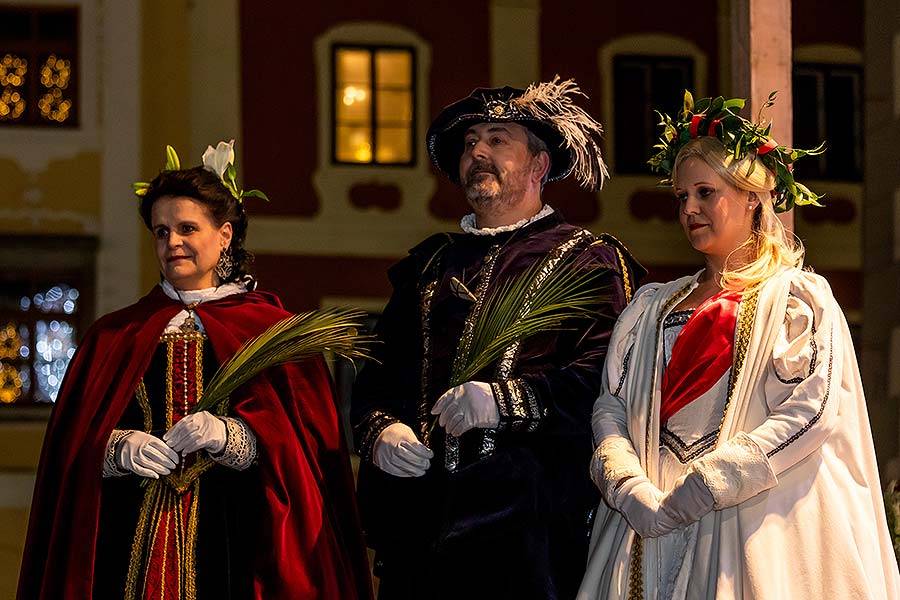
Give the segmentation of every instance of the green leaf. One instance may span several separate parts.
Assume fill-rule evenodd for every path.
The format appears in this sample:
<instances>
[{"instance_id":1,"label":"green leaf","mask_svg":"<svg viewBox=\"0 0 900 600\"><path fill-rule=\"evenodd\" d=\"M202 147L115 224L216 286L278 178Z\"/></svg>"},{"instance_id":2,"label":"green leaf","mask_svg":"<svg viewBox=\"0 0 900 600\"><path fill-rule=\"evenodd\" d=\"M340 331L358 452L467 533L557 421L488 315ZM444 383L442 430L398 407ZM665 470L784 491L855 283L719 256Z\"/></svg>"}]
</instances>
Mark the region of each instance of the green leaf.
<instances>
[{"instance_id":1,"label":"green leaf","mask_svg":"<svg viewBox=\"0 0 900 600\"><path fill-rule=\"evenodd\" d=\"M694 107L694 102L692 94L686 89L684 93L683 104L683 114L685 115L690 114Z\"/></svg>"},{"instance_id":2,"label":"green leaf","mask_svg":"<svg viewBox=\"0 0 900 600\"><path fill-rule=\"evenodd\" d=\"M251 190L242 192L242 197L252 197L259 198L269 203L268 197L261 191L256 189Z\"/></svg>"},{"instance_id":3,"label":"green leaf","mask_svg":"<svg viewBox=\"0 0 900 600\"><path fill-rule=\"evenodd\" d=\"M727 99L723 104L723 108L729 110L733 109L737 109L737 113L738 112L745 107L745 99L739 98Z\"/></svg>"},{"instance_id":4,"label":"green leaf","mask_svg":"<svg viewBox=\"0 0 900 600\"><path fill-rule=\"evenodd\" d=\"M166 152L167 160L165 168L166 171L181 170L180 161L176 151L171 145L166 145Z\"/></svg>"}]
</instances>

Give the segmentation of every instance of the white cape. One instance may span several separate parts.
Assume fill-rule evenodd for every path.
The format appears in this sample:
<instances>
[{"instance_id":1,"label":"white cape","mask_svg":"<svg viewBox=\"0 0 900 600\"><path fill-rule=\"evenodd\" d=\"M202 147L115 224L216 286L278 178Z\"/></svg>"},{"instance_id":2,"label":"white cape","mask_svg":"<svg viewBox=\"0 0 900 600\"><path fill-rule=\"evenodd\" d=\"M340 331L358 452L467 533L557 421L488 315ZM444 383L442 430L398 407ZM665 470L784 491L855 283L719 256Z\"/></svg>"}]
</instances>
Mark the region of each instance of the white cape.
<instances>
[{"instance_id":1,"label":"white cape","mask_svg":"<svg viewBox=\"0 0 900 600\"><path fill-rule=\"evenodd\" d=\"M756 495L705 515L700 521L670 534L691 536L667 598L712 599L790 599L811 598L870 599L900 598L900 577L887 528L880 483L858 367L847 323L824 278L796 269L786 269L761 288L747 341L735 344L735 352L747 351L722 422L716 448L744 431L762 440L771 481ZM667 283L644 286L619 318L613 333L604 374L604 385L594 413L594 436L620 435L630 440L650 481L658 483L660 385L662 377L659 325L673 306L672 297L697 281L697 275ZM629 560L634 534L622 515L601 502L595 521L586 575L577 598L583 600L628 598ZM791 339L803 327L813 339L809 373L800 382L776 380L776 355L789 362L798 352ZM752 466L742 473L740 463L713 493L719 506L728 504L722 496L742 497L740 490L762 482ZM663 598L653 565L662 564L655 539L643 539L643 598ZM792 302L805 307L807 323L787 309ZM771 391L790 382L791 392L774 398Z\"/></svg>"}]
</instances>

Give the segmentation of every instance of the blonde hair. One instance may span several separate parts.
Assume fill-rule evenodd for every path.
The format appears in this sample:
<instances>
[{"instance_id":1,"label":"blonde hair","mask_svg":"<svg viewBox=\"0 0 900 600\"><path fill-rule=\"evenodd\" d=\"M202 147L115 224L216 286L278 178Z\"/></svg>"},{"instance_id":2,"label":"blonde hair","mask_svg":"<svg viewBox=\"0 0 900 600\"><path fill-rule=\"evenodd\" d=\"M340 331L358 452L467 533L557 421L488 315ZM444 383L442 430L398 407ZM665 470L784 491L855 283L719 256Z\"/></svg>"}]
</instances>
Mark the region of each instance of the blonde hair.
<instances>
[{"instance_id":1,"label":"blonde hair","mask_svg":"<svg viewBox=\"0 0 900 600\"><path fill-rule=\"evenodd\" d=\"M759 203L754 212L750 237L730 254L720 278L721 288L739 291L749 291L763 284L783 267L802 267L805 252L802 242L795 236L786 230L774 211L773 196L775 177L759 160L754 163L755 153L750 151L743 159L737 160L716 137L703 136L691 140L682 147L676 157L672 175L673 182L677 180L678 167L688 158L695 157L703 161L728 183L738 189L755 193ZM728 267L731 257L748 251L750 258L749 262L735 268Z\"/></svg>"}]
</instances>

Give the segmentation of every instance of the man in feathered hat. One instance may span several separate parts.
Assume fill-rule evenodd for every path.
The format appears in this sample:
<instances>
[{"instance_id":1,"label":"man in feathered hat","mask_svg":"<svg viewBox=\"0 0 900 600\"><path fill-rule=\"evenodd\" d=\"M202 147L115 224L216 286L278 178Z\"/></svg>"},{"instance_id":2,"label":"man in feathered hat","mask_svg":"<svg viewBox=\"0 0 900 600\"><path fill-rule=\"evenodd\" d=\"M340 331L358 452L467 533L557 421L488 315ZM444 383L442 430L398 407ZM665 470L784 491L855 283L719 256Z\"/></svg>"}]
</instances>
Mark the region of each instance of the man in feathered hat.
<instances>
[{"instance_id":1,"label":"man in feathered hat","mask_svg":"<svg viewBox=\"0 0 900 600\"><path fill-rule=\"evenodd\" d=\"M388 272L395 291L375 330L382 341L376 362L362 370L354 392L351 417L357 448L363 459L357 488L369 546L375 548L381 600L437 598L573 598L585 568L591 510L598 499L587 472L592 452L590 416L598 392L610 331L644 271L617 240L570 225L540 198L543 185L574 174L585 187L597 189L607 174L596 142L602 127L571 100L580 91L575 83L556 79L521 90L508 87L477 90L441 111L427 133L428 150L436 167L462 188L473 212L461 221L462 232L435 235L422 242Z\"/></svg>"}]
</instances>

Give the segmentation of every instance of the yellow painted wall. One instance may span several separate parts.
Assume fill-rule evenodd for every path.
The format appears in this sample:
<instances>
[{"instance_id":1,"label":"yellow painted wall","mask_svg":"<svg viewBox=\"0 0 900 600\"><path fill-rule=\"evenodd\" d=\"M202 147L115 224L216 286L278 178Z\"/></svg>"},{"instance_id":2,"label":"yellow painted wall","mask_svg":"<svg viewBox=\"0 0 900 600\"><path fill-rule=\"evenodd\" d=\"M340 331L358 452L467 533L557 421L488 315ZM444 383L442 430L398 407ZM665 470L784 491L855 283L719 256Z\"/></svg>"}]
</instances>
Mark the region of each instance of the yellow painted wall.
<instances>
[{"instance_id":1,"label":"yellow painted wall","mask_svg":"<svg viewBox=\"0 0 900 600\"><path fill-rule=\"evenodd\" d=\"M101 156L96 152L80 152L69 158L51 160L41 171L31 172L13 159L0 159L0 179L3 183L3 192L0 196L0 232L25 235L38 234L93 234L98 230L100 219L100 190Z\"/></svg>"},{"instance_id":2,"label":"yellow painted wall","mask_svg":"<svg viewBox=\"0 0 900 600\"><path fill-rule=\"evenodd\" d=\"M0 422L0 598L14 598L25 539L32 489L46 423L44 420L32 422Z\"/></svg>"},{"instance_id":3,"label":"yellow painted wall","mask_svg":"<svg viewBox=\"0 0 900 600\"><path fill-rule=\"evenodd\" d=\"M142 61L141 170L147 181L156 176L166 163L165 146L173 145L187 165L189 160L190 120L189 68L190 64L190 2L186 0L160 2L153 0L143 0L141 6L144 23L142 42ZM141 267L141 288L142 294L159 282L159 271L148 233L142 224Z\"/></svg>"}]
</instances>

